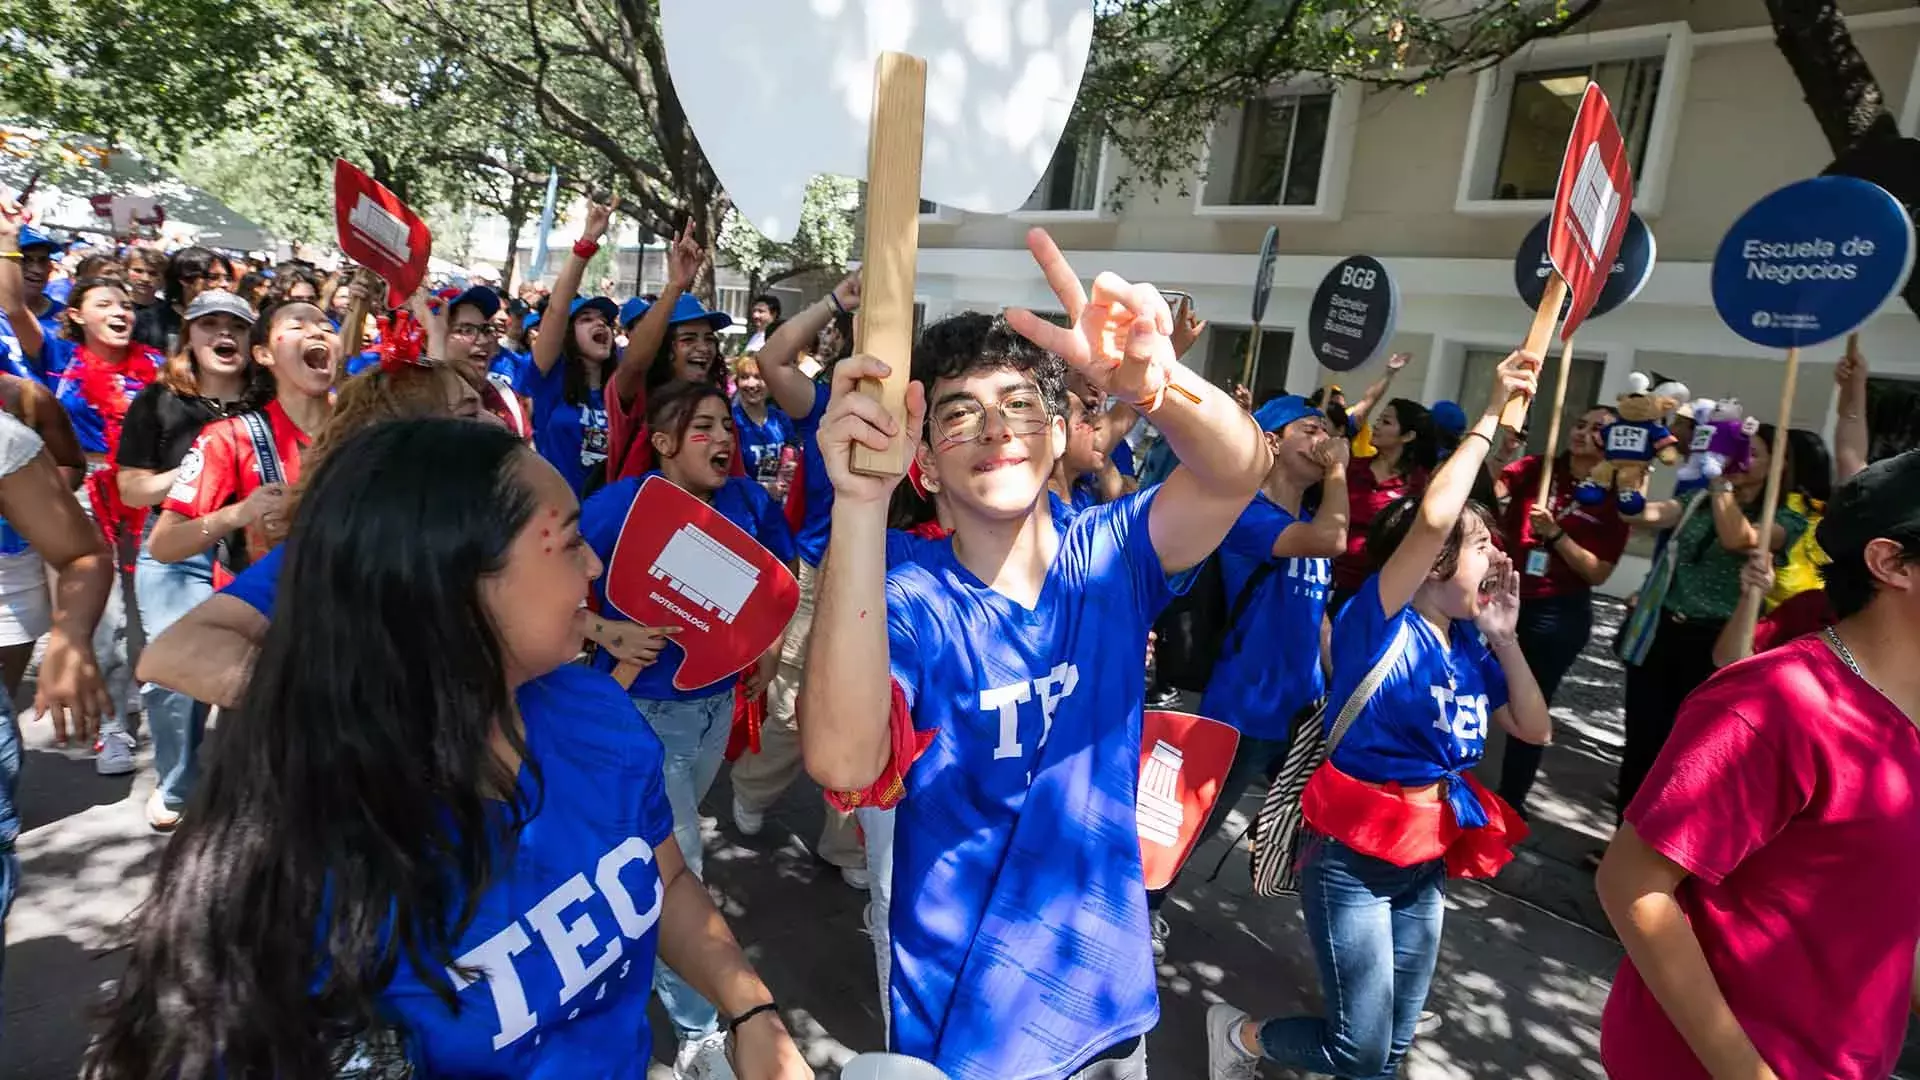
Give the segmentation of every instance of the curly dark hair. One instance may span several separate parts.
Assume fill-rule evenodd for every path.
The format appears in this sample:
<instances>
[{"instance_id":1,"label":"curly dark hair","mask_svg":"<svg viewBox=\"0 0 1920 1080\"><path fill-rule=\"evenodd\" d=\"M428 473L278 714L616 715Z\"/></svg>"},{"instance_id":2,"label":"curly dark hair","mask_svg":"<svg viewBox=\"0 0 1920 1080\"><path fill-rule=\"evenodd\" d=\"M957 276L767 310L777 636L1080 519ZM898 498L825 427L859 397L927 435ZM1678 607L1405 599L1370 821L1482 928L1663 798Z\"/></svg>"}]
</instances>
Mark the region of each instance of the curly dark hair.
<instances>
[{"instance_id":1,"label":"curly dark hair","mask_svg":"<svg viewBox=\"0 0 1920 1080\"><path fill-rule=\"evenodd\" d=\"M1009 325L1004 317L977 312L963 312L945 317L924 327L913 349L910 378L922 386L931 404L934 383L940 379L961 379L981 371L1010 370L1034 379L1050 416L1067 416L1066 365L1062 359L1027 340Z\"/></svg>"}]
</instances>

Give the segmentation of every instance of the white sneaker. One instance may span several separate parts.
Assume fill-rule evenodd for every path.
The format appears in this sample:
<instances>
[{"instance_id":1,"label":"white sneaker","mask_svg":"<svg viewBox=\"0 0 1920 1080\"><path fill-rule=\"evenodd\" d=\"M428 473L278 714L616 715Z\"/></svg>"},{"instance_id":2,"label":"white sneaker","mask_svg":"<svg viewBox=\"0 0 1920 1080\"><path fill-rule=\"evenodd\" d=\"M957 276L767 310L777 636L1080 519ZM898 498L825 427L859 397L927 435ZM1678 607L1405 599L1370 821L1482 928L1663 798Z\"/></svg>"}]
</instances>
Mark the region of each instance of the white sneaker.
<instances>
[{"instance_id":1,"label":"white sneaker","mask_svg":"<svg viewBox=\"0 0 1920 1080\"><path fill-rule=\"evenodd\" d=\"M702 1038L682 1041L676 1055L674 1070L675 1080L735 1080L735 1074L727 1057L727 1032L718 1030Z\"/></svg>"},{"instance_id":2,"label":"white sneaker","mask_svg":"<svg viewBox=\"0 0 1920 1080\"><path fill-rule=\"evenodd\" d=\"M1257 1080L1260 1058L1240 1049L1234 1038L1235 1029L1250 1019L1247 1014L1230 1005L1217 1003L1209 1008L1206 1019L1208 1042L1208 1080Z\"/></svg>"},{"instance_id":3,"label":"white sneaker","mask_svg":"<svg viewBox=\"0 0 1920 1080\"><path fill-rule=\"evenodd\" d=\"M865 868L857 867L840 867L839 872L841 877L845 884L854 889L867 892L871 886L871 876Z\"/></svg>"},{"instance_id":4,"label":"white sneaker","mask_svg":"<svg viewBox=\"0 0 1920 1080\"><path fill-rule=\"evenodd\" d=\"M757 836L763 831L765 816L764 811L754 811L747 808L736 793L732 800L732 811L736 828L744 836Z\"/></svg>"},{"instance_id":5,"label":"white sneaker","mask_svg":"<svg viewBox=\"0 0 1920 1080\"><path fill-rule=\"evenodd\" d=\"M181 818L180 812L167 807L162 793L157 787L150 796L146 809L148 823L154 831L163 833L172 831L178 824Z\"/></svg>"},{"instance_id":6,"label":"white sneaker","mask_svg":"<svg viewBox=\"0 0 1920 1080\"><path fill-rule=\"evenodd\" d=\"M133 736L118 728L101 732L99 748L96 757L96 772L102 776L118 776L133 773L136 767L134 755L137 744Z\"/></svg>"}]
</instances>

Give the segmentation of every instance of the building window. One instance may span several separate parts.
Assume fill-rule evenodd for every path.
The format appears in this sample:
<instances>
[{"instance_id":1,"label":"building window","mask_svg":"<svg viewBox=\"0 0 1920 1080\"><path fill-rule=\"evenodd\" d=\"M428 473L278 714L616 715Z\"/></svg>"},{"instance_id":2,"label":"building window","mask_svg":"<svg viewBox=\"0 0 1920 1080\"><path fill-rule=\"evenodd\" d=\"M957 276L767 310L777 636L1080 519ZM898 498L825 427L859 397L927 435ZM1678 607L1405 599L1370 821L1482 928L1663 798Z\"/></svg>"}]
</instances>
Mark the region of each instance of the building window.
<instances>
[{"instance_id":1,"label":"building window","mask_svg":"<svg viewBox=\"0 0 1920 1080\"><path fill-rule=\"evenodd\" d=\"M1522 73L1514 77L1499 163L1491 195L1495 199L1553 200L1569 132L1588 83L1598 83L1611 102L1637 185L1642 173L1664 61L1658 56L1649 56Z\"/></svg>"},{"instance_id":2,"label":"building window","mask_svg":"<svg viewBox=\"0 0 1920 1080\"><path fill-rule=\"evenodd\" d=\"M1031 213L1093 213L1099 209L1103 140L1085 133L1067 135L1056 147L1051 161L1022 210Z\"/></svg>"},{"instance_id":3,"label":"building window","mask_svg":"<svg viewBox=\"0 0 1920 1080\"><path fill-rule=\"evenodd\" d=\"M1334 101L1333 94L1304 94L1255 99L1214 129L1214 154L1204 192L1204 204L1215 206L1312 206L1317 202Z\"/></svg>"},{"instance_id":4,"label":"building window","mask_svg":"<svg viewBox=\"0 0 1920 1080\"><path fill-rule=\"evenodd\" d=\"M1459 403L1484 403L1492 393L1495 370L1508 354L1505 350L1470 349L1464 352L1459 391L1454 400ZM1569 427L1587 405L1598 401L1604 366L1602 360L1576 355L1571 362L1563 427ZM1526 454L1544 453L1550 410L1542 408L1531 414L1538 422L1530 422L1527 431ZM1557 391L1558 366L1550 364L1542 371L1536 402L1552 402ZM1558 444L1560 450L1566 449L1563 430L1563 437Z\"/></svg>"},{"instance_id":5,"label":"building window","mask_svg":"<svg viewBox=\"0 0 1920 1080\"><path fill-rule=\"evenodd\" d=\"M718 310L723 311L734 317L737 322L744 323L748 314L749 300L748 289L744 287L716 287L715 292Z\"/></svg>"},{"instance_id":6,"label":"building window","mask_svg":"<svg viewBox=\"0 0 1920 1080\"><path fill-rule=\"evenodd\" d=\"M1217 386L1227 390L1240 381L1247 363L1251 333L1250 328L1213 325L1207 330L1206 361L1203 375ZM1263 329L1251 387L1256 402L1284 389L1292 340L1292 331L1285 329Z\"/></svg>"}]
</instances>

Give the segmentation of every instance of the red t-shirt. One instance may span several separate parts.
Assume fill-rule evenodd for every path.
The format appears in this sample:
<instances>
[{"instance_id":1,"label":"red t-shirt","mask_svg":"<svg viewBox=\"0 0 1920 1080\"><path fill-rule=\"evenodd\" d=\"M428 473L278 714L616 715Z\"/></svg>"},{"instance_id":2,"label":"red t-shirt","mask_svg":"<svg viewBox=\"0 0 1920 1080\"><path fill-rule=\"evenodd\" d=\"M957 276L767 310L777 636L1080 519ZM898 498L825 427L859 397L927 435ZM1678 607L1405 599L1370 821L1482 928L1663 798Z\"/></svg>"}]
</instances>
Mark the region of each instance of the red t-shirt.
<instances>
[{"instance_id":1,"label":"red t-shirt","mask_svg":"<svg viewBox=\"0 0 1920 1080\"><path fill-rule=\"evenodd\" d=\"M1523 600L1573 595L1591 591L1591 586L1554 550L1549 548L1544 575L1525 572L1533 560L1532 552L1545 546L1535 541L1529 514L1539 495L1541 456L1532 454L1508 465L1500 474L1510 496L1502 517L1510 556L1522 571L1520 593ZM1556 468L1548 508L1572 542L1579 544L1602 562L1617 564L1629 539L1630 527L1621 519L1611 500L1593 507L1578 505L1573 497L1577 482L1565 465Z\"/></svg>"},{"instance_id":2,"label":"red t-shirt","mask_svg":"<svg viewBox=\"0 0 1920 1080\"><path fill-rule=\"evenodd\" d=\"M1720 672L1686 700L1658 761L1624 816L1648 844L1690 872L1677 896L1732 1011L1764 1059L1781 1078L1884 1080L1895 1067L1907 1026L1916 946L1920 937L1920 730L1884 697L1853 674L1821 639L1807 637ZM1602 1021L1601 1058L1610 1080L1706 1080L1707 1075L1628 959L1613 984Z\"/></svg>"},{"instance_id":3,"label":"red t-shirt","mask_svg":"<svg viewBox=\"0 0 1920 1080\"><path fill-rule=\"evenodd\" d=\"M630 404L621 406L610 385L606 392L609 446L618 451L618 456L611 457L607 463L609 483L627 478L643 476L656 468L655 456L645 421L648 399L645 388L638 392ZM747 476L744 457L737 445L728 470L732 476Z\"/></svg>"},{"instance_id":4,"label":"red t-shirt","mask_svg":"<svg viewBox=\"0 0 1920 1080\"><path fill-rule=\"evenodd\" d=\"M1817 633L1827 625L1838 621L1823 587L1796 593L1757 622L1753 652L1757 654L1784 645L1807 635Z\"/></svg>"},{"instance_id":5,"label":"red t-shirt","mask_svg":"<svg viewBox=\"0 0 1920 1080\"><path fill-rule=\"evenodd\" d=\"M1424 491L1428 473L1419 469L1410 475L1394 475L1383 481L1376 479L1369 459L1355 461L1347 471L1349 510L1348 549L1333 561L1333 584L1340 589L1357 589L1373 571L1365 555L1365 546L1369 528L1381 511L1398 499Z\"/></svg>"},{"instance_id":6,"label":"red t-shirt","mask_svg":"<svg viewBox=\"0 0 1920 1080\"><path fill-rule=\"evenodd\" d=\"M162 508L190 519L200 517L246 498L266 482L246 416L234 416L208 424L182 462ZM278 462L281 483L290 485L299 481L301 453L310 441L306 434L288 418L277 399L255 414L265 418ZM250 554L257 559L271 546L264 537L250 533L247 540Z\"/></svg>"}]
</instances>

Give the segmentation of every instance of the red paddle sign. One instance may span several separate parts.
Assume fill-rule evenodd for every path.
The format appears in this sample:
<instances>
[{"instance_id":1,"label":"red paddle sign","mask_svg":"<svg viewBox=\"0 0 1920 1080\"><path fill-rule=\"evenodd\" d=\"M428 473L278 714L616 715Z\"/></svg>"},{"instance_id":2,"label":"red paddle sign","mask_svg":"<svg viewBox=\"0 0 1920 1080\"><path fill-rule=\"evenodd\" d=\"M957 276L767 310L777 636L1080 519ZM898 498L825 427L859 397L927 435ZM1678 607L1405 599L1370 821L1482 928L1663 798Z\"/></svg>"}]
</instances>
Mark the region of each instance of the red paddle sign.
<instances>
[{"instance_id":1,"label":"red paddle sign","mask_svg":"<svg viewBox=\"0 0 1920 1080\"><path fill-rule=\"evenodd\" d=\"M660 476L645 479L626 517L606 573L606 601L622 617L643 625L680 627L672 640L685 654L672 682L676 689L686 691L706 687L748 667L779 639L798 606L799 586L791 572L752 537L706 503Z\"/></svg>"},{"instance_id":2,"label":"red paddle sign","mask_svg":"<svg viewBox=\"0 0 1920 1080\"><path fill-rule=\"evenodd\" d=\"M1201 838L1199 834L1213 809L1236 752L1239 734L1232 726L1192 714L1148 709L1143 715L1141 770L1137 796L1137 827L1141 845L1146 889L1166 888Z\"/></svg>"},{"instance_id":3,"label":"red paddle sign","mask_svg":"<svg viewBox=\"0 0 1920 1080\"><path fill-rule=\"evenodd\" d=\"M345 159L336 159L334 174L337 244L347 256L378 273L389 284L389 307L401 307L425 278L431 246L431 234L426 224L392 192Z\"/></svg>"},{"instance_id":4,"label":"red paddle sign","mask_svg":"<svg viewBox=\"0 0 1920 1080\"><path fill-rule=\"evenodd\" d=\"M1562 341L1569 340L1594 305L1606 283L1628 223L1633 194L1631 169L1623 140L1606 97L1597 84L1589 82L1574 122L1560 173L1548 239L1548 257L1569 288L1570 304L1561 329Z\"/></svg>"}]
</instances>

